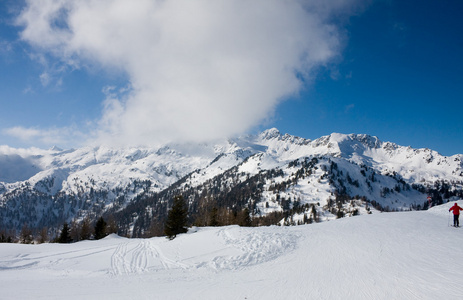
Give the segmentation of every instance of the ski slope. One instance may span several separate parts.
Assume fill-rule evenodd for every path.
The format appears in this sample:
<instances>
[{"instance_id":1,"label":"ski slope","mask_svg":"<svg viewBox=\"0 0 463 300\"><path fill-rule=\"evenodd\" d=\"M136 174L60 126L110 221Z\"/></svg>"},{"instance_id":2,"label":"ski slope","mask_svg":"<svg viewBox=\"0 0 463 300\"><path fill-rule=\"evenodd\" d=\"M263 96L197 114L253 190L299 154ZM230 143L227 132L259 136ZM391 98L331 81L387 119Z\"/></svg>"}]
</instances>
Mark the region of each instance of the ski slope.
<instances>
[{"instance_id":1,"label":"ski slope","mask_svg":"<svg viewBox=\"0 0 463 300\"><path fill-rule=\"evenodd\" d=\"M426 211L391 213L378 213L295 227L276 227L243 228L236 226L209 228L195 228L171 241L164 238L128 239L112 235L100 241L85 241L73 244L44 244L38 245L0 244L0 267L1 299L264 299L463 299L463 228L448 227L450 216L448 210L453 202Z\"/></svg>"}]
</instances>

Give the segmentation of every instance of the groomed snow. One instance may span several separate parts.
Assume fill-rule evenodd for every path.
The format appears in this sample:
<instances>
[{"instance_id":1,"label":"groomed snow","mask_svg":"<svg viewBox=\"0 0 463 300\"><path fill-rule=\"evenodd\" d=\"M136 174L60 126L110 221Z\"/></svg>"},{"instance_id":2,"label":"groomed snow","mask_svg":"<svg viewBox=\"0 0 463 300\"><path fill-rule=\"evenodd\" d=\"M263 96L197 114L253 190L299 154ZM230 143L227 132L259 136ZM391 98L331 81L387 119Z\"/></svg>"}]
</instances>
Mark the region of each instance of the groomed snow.
<instances>
[{"instance_id":1,"label":"groomed snow","mask_svg":"<svg viewBox=\"0 0 463 300\"><path fill-rule=\"evenodd\" d=\"M282 227L241 228L236 226L212 228L195 228L171 241L164 238L128 239L112 235L100 241L85 241L73 244L44 244L38 245L0 244L0 299L263 299L463 299L463 228L448 227L451 217L447 209L454 203L448 203L425 212L377 213L304 226Z\"/></svg>"}]
</instances>

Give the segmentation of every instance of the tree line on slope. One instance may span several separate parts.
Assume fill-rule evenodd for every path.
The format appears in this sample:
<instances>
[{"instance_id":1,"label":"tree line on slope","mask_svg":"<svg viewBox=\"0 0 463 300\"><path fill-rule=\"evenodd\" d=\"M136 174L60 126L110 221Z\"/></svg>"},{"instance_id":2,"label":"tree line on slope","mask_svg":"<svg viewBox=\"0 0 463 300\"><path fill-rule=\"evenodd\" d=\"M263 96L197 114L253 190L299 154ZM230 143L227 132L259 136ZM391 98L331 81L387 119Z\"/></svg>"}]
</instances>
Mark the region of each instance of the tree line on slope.
<instances>
[{"instance_id":1,"label":"tree line on slope","mask_svg":"<svg viewBox=\"0 0 463 300\"><path fill-rule=\"evenodd\" d=\"M59 231L52 231L45 227L38 231L31 229L26 223L22 228L18 236L14 230L6 231L4 230L0 231L0 243L11 243L34 244L39 244L48 242L57 243L70 243L85 240L98 240L103 238L112 233L116 233L117 235L118 229L115 221L112 217L107 221L101 216L96 222L92 222L89 218L86 218L80 222L74 221L70 223L65 222L61 227Z\"/></svg>"}]
</instances>

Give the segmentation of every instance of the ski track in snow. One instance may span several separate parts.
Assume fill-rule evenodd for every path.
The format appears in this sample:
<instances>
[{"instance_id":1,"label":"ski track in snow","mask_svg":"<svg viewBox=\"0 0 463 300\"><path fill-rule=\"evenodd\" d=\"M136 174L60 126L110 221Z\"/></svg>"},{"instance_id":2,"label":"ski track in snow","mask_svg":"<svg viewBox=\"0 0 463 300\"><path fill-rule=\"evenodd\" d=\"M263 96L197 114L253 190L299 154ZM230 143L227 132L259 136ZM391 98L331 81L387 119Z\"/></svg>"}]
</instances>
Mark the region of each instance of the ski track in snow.
<instances>
[{"instance_id":1,"label":"ski track in snow","mask_svg":"<svg viewBox=\"0 0 463 300\"><path fill-rule=\"evenodd\" d=\"M179 262L172 260L165 256L160 248L151 240L134 240L131 241L120 243L111 256L111 270L109 273L113 276L132 274L139 274L151 271L165 270L176 268L184 269L189 267L188 266Z\"/></svg>"},{"instance_id":2,"label":"ski track in snow","mask_svg":"<svg viewBox=\"0 0 463 300\"><path fill-rule=\"evenodd\" d=\"M239 234L238 237L234 237L231 230L221 229L218 234L227 244L239 250L244 254L232 257L219 258L214 262L217 267L223 269L235 269L258 264L274 259L282 254L287 253L294 249L297 240L296 236L288 233L267 233L263 234L254 230L248 232L244 234Z\"/></svg>"},{"instance_id":3,"label":"ski track in snow","mask_svg":"<svg viewBox=\"0 0 463 300\"><path fill-rule=\"evenodd\" d=\"M48 268L54 266L61 265L65 263L70 261L94 257L96 255L104 253L105 254L110 251L112 247L103 247L92 247L76 250L59 252L55 252L51 254L47 255L21 254L16 255L13 259L9 260L0 260L0 270L17 269L23 269L27 267L29 269L35 269ZM27 245L33 247L33 245ZM40 252L37 254L41 254Z\"/></svg>"},{"instance_id":4,"label":"ski track in snow","mask_svg":"<svg viewBox=\"0 0 463 300\"><path fill-rule=\"evenodd\" d=\"M156 271L174 269L196 269L203 268L215 270L220 270L224 269L229 270L239 269L262 263L276 258L284 253L289 253L294 247L296 242L296 238L293 234L271 233L262 234L249 229L242 229L238 227L227 227L218 230L216 235L220 241L221 247L212 247L198 256L189 257L188 259L175 259L175 253L181 245L178 245L176 250L171 251L170 256L163 253L168 250L162 250L163 243L157 243L157 239L135 240L119 243L111 257L111 269L109 273L113 276L132 274L139 274L151 271ZM238 254L236 255L226 255L231 252ZM248 231L243 235L243 230Z\"/></svg>"}]
</instances>

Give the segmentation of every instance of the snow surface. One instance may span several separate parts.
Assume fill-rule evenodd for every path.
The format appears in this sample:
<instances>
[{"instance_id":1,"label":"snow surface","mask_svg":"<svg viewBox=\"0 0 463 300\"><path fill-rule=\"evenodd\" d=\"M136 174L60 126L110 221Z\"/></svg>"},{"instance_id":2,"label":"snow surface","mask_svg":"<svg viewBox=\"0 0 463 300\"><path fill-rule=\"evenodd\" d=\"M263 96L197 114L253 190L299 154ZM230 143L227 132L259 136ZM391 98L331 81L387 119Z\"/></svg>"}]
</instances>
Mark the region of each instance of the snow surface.
<instances>
[{"instance_id":1,"label":"snow surface","mask_svg":"<svg viewBox=\"0 0 463 300\"><path fill-rule=\"evenodd\" d=\"M462 299L463 291L463 228L448 227L451 216L448 210L453 203L447 203L426 211L391 213L376 213L303 226L246 228L235 226L223 227L195 228L171 241L164 238L128 239L112 235L100 241L85 241L73 244L44 244L38 245L0 244L0 265L1 299Z\"/></svg>"}]
</instances>

